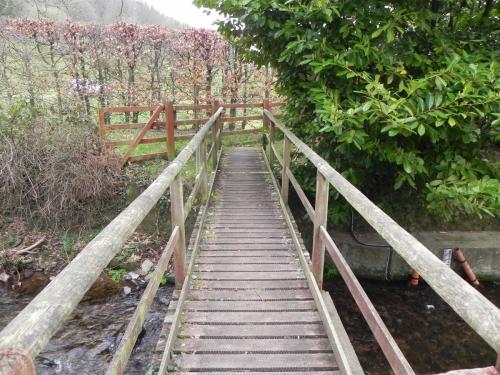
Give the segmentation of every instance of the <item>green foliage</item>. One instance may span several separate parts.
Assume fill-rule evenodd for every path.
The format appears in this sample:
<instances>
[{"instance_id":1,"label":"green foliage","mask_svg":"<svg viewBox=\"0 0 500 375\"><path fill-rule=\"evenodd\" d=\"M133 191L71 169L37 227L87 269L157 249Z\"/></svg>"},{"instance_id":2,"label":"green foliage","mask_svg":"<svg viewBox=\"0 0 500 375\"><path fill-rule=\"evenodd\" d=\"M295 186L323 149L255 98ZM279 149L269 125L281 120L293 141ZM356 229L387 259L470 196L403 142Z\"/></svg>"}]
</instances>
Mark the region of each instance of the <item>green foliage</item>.
<instances>
[{"instance_id":1,"label":"green foliage","mask_svg":"<svg viewBox=\"0 0 500 375\"><path fill-rule=\"evenodd\" d=\"M108 270L108 273L110 277L114 282L119 283L124 275L128 272L126 271L128 270L121 268L118 269Z\"/></svg>"},{"instance_id":2,"label":"green foliage","mask_svg":"<svg viewBox=\"0 0 500 375\"><path fill-rule=\"evenodd\" d=\"M329 280L336 278L340 276L340 274L336 267L335 266L331 266L327 265L325 266L324 279Z\"/></svg>"},{"instance_id":3,"label":"green foliage","mask_svg":"<svg viewBox=\"0 0 500 375\"><path fill-rule=\"evenodd\" d=\"M197 4L215 8L227 18L219 24L219 30L244 51L247 58L261 64L270 63L278 70L279 93L287 96L287 125L373 200L380 200L395 190L413 191L415 199L426 196L429 210L449 220L459 214L494 215L500 213L500 189L497 147L500 136L500 72L499 1L460 1L445 0L392 2L345 0L334 2L322 0L309 1L245 0L197 0ZM300 168L307 187L312 184L305 166Z\"/></svg>"},{"instance_id":4,"label":"green foliage","mask_svg":"<svg viewBox=\"0 0 500 375\"><path fill-rule=\"evenodd\" d=\"M164 273L160 281L160 285L162 286L166 286L168 283L168 278L169 274L168 273Z\"/></svg>"},{"instance_id":5,"label":"green foliage","mask_svg":"<svg viewBox=\"0 0 500 375\"><path fill-rule=\"evenodd\" d=\"M75 236L74 236L70 234L66 233L63 238L63 248L64 252L67 257L70 257L75 243Z\"/></svg>"}]
</instances>

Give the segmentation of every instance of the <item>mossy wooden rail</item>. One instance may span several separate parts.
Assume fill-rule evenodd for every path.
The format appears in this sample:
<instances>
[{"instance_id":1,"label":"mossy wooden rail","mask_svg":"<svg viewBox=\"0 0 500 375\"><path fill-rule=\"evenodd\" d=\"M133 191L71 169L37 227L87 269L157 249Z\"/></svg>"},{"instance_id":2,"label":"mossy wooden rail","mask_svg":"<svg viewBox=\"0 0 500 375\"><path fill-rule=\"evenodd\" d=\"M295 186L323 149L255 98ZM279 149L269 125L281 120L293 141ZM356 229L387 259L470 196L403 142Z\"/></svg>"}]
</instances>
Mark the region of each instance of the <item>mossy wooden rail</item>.
<instances>
[{"instance_id":1,"label":"mossy wooden rail","mask_svg":"<svg viewBox=\"0 0 500 375\"><path fill-rule=\"evenodd\" d=\"M212 154L218 155L211 159L215 169L220 157L220 118L224 109L220 107L178 155L145 191L141 194L100 232L12 321L0 332L0 348L17 349L24 351L31 357L36 357L74 309L111 260L117 255L126 241L170 186L171 211L173 231L156 271L134 315L117 354L119 357L112 362L117 369L115 373L120 373L132 349L161 278L172 255L174 256L176 282L181 286L185 277L184 272L185 251L184 206L180 174L186 164L195 152L201 153L201 164L196 179L206 184L207 180L202 177L208 170L207 163ZM205 145L210 137L212 141L211 153L207 155ZM26 360L27 356L15 357ZM197 189L202 190L200 182ZM195 189L191 195L198 194Z\"/></svg>"},{"instance_id":2,"label":"mossy wooden rail","mask_svg":"<svg viewBox=\"0 0 500 375\"><path fill-rule=\"evenodd\" d=\"M217 103L208 107L213 113L177 157L171 156L171 162L152 184L87 245L73 261L0 332L0 369L10 366L12 374L34 374L33 360L42 350L125 242L166 191L170 189L172 232L153 274L107 370L107 375L123 373L169 261L173 257L176 290L168 309L159 343L160 358L151 369L153 373L198 374L240 373L333 374L364 374L360 364L330 296L322 290L325 250L331 257L390 364L396 374L414 374L413 370L345 260L327 230L328 198L331 184L372 226L484 340L498 352L500 348L500 312L497 308L438 259L427 249L382 211L280 122L268 110L264 110L262 119L268 138L268 149L234 148L222 155L223 107ZM311 261L287 205L291 183L314 225ZM315 203L311 204L291 170L292 153L302 155L317 168ZM196 158L197 172L192 193L185 201L180 173L193 154ZM198 214L197 225L186 248L185 222L198 196L204 202ZM148 122L150 127L166 109L166 118L172 117L172 103L153 108L153 116ZM278 154L275 144L277 130L283 132L283 154ZM272 167L277 162L281 167L281 188L275 178Z\"/></svg>"},{"instance_id":3,"label":"mossy wooden rail","mask_svg":"<svg viewBox=\"0 0 500 375\"><path fill-rule=\"evenodd\" d=\"M324 258L326 249L346 284L392 368L396 374L407 374L413 371L351 270L326 228L329 185L333 186L337 191L377 232L406 261L457 314L499 354L500 350L500 310L477 290L455 273L423 245L372 202L323 159L289 130L268 110L264 110L264 123L269 130L269 139L268 158L271 162L275 157L281 166L282 175L281 179L282 183L281 192L283 201L287 201L290 181L314 225L312 253L312 271L320 289L323 281ZM317 168L315 206L312 206L290 169L290 155L292 143L295 147L297 153L303 156ZM279 155L273 145L276 130L283 132L283 156ZM495 368L500 372L500 355Z\"/></svg>"}]
</instances>

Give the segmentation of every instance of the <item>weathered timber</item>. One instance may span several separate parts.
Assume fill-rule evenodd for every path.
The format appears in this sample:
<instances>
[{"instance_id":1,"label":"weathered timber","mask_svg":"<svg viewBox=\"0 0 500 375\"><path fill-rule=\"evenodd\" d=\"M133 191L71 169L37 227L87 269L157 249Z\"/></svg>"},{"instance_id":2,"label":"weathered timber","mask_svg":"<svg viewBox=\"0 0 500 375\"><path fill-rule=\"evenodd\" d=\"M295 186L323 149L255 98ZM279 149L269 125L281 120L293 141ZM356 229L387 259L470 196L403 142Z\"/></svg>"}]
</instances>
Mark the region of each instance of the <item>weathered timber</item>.
<instances>
[{"instance_id":1,"label":"weathered timber","mask_svg":"<svg viewBox=\"0 0 500 375\"><path fill-rule=\"evenodd\" d=\"M150 160L158 158L167 157L167 153L165 152L158 152L160 153L155 153L142 155L134 156L129 157L128 161L131 162L137 161L141 161Z\"/></svg>"},{"instance_id":2,"label":"weathered timber","mask_svg":"<svg viewBox=\"0 0 500 375\"><path fill-rule=\"evenodd\" d=\"M104 140L107 138L107 134L106 123L105 113L103 108L99 108L98 112L99 122L99 134L101 139Z\"/></svg>"},{"instance_id":3,"label":"weathered timber","mask_svg":"<svg viewBox=\"0 0 500 375\"><path fill-rule=\"evenodd\" d=\"M286 168L286 174L288 177L293 186L295 191L307 213L310 219L310 220L314 222L315 212L315 211L312 205L293 174L289 168Z\"/></svg>"},{"instance_id":4,"label":"weathered timber","mask_svg":"<svg viewBox=\"0 0 500 375\"><path fill-rule=\"evenodd\" d=\"M219 162L221 155L221 151L218 154L217 164L214 170L213 177L209 183L208 194L207 198L199 213L198 222L198 227L194 234L194 238L192 241L193 246L191 254L190 261L187 272L187 276L184 282L175 307L175 312L172 317L169 332L165 344L165 348L160 363L158 374L162 375L166 373L170 364L174 341L177 335L181 318L181 312L188 293L190 281L192 276L192 272L199 249L203 224L207 215L207 208L210 194L211 194L217 172ZM221 108L212 116L219 116L222 112L222 108Z\"/></svg>"},{"instance_id":5,"label":"weathered timber","mask_svg":"<svg viewBox=\"0 0 500 375\"><path fill-rule=\"evenodd\" d=\"M344 337L342 332L337 332L335 325L326 302L324 300L322 294L314 276L310 270L309 264L302 250L302 245L299 239L295 228L291 219L291 213L280 195L280 205L283 212L284 218L290 231L293 242L300 262L303 270L310 271L305 273L307 285L316 304L320 316L323 323L337 362L342 374L363 375L364 373L360 368L357 363L349 357L353 354L349 349L345 350L343 346L343 341ZM262 149L262 154L264 158L274 186L278 191L278 185L272 173L271 167L269 162L266 158L265 150Z\"/></svg>"},{"instance_id":6,"label":"weathered timber","mask_svg":"<svg viewBox=\"0 0 500 375\"><path fill-rule=\"evenodd\" d=\"M164 104L166 117L166 132L167 152L169 161L175 159L175 117L174 106L172 101L165 100Z\"/></svg>"},{"instance_id":7,"label":"weathered timber","mask_svg":"<svg viewBox=\"0 0 500 375\"><path fill-rule=\"evenodd\" d=\"M106 371L106 375L120 375L125 371L126 365L131 354L137 339L143 327L146 318L161 281L162 277L166 270L175 248L177 247L180 237L179 227L174 227L168 242L159 260L155 270L145 290L144 291L117 349L114 354L113 358Z\"/></svg>"},{"instance_id":8,"label":"weathered timber","mask_svg":"<svg viewBox=\"0 0 500 375\"><path fill-rule=\"evenodd\" d=\"M362 374L364 373L358 358L355 352L352 344L345 329L335 306L332 299L328 292L322 290L321 294L325 303L334 329L337 333L339 339L340 345L345 353L345 357L349 363L349 367L353 373Z\"/></svg>"},{"instance_id":9,"label":"weathered timber","mask_svg":"<svg viewBox=\"0 0 500 375\"><path fill-rule=\"evenodd\" d=\"M329 182L370 225L378 232L409 265L420 274L436 293L440 295L452 308L461 317L496 351L500 352L500 310L434 255L423 245L372 202L323 159L276 119L270 111L264 110L265 117L275 124L307 158Z\"/></svg>"},{"instance_id":10,"label":"weathered timber","mask_svg":"<svg viewBox=\"0 0 500 375\"><path fill-rule=\"evenodd\" d=\"M109 147L112 148L120 146L128 145L130 146L133 142L133 140L126 140L122 141L108 141L104 144ZM153 138L144 138L139 141L139 145L140 144L162 143L165 142L165 137L155 137Z\"/></svg>"},{"instance_id":11,"label":"weathered timber","mask_svg":"<svg viewBox=\"0 0 500 375\"><path fill-rule=\"evenodd\" d=\"M117 113L138 112L148 112L153 111L159 106L128 106L124 107L112 107L102 108L105 114L106 113Z\"/></svg>"},{"instance_id":12,"label":"weathered timber","mask_svg":"<svg viewBox=\"0 0 500 375\"><path fill-rule=\"evenodd\" d=\"M229 108L227 109L234 108L238 109L247 108L263 108L263 104L262 102L260 103L227 103L223 104L224 108Z\"/></svg>"},{"instance_id":13,"label":"weathered timber","mask_svg":"<svg viewBox=\"0 0 500 375\"><path fill-rule=\"evenodd\" d=\"M373 305L337 247L323 225L321 225L319 232L322 241L325 245L337 269L341 275L372 332L392 368L396 374L406 374L410 375L415 374L411 367Z\"/></svg>"},{"instance_id":14,"label":"weathered timber","mask_svg":"<svg viewBox=\"0 0 500 375\"><path fill-rule=\"evenodd\" d=\"M174 105L174 109L177 111L190 110L207 110L211 109L211 105L207 104L208 105Z\"/></svg>"},{"instance_id":15,"label":"weathered timber","mask_svg":"<svg viewBox=\"0 0 500 375\"><path fill-rule=\"evenodd\" d=\"M106 125L106 130L120 130L137 129L141 129L147 124L145 123L135 123L123 124L119 123L121 124L112 124ZM152 124L151 128L161 128L165 127L165 122L160 121L156 121Z\"/></svg>"},{"instance_id":16,"label":"weathered timber","mask_svg":"<svg viewBox=\"0 0 500 375\"><path fill-rule=\"evenodd\" d=\"M259 189L257 196L250 192L249 185L270 186L266 179L270 172L263 173L262 159L255 149L239 148L230 152L219 175L217 185L217 198L210 206L211 215L207 215L198 255L195 260L188 292L179 313L183 321L170 343L173 355L170 362L170 372L224 371L228 373L246 371L264 373L279 371L296 372L315 370L327 373L337 373L338 367L322 319L307 283L302 264L297 261L296 251L290 240L289 226L284 225L283 216L276 200L280 194L274 189ZM237 215L222 225L218 222L220 210L226 211L229 207L241 217L252 218L255 211L248 208L257 200L267 202L257 209L280 224L276 227L268 223L263 228L258 219L242 226ZM242 363L243 353L249 361ZM167 367L162 365L160 373ZM285 365L283 359L290 359Z\"/></svg>"},{"instance_id":17,"label":"weathered timber","mask_svg":"<svg viewBox=\"0 0 500 375\"><path fill-rule=\"evenodd\" d=\"M315 214L313 224L314 224L313 233L312 260L312 271L319 288L322 289L323 280L324 262L325 247L320 235L320 226L326 226L328 213L328 206L329 184L323 175L318 170L316 181Z\"/></svg>"},{"instance_id":18,"label":"weathered timber","mask_svg":"<svg viewBox=\"0 0 500 375\"><path fill-rule=\"evenodd\" d=\"M33 358L37 355L60 327L101 273L105 267L120 250L127 239L134 231L158 201L192 155L222 111L220 108L200 130L180 153L176 159L170 163L151 185L114 219L79 253L71 263L67 266L0 332L0 348L23 348L29 350Z\"/></svg>"},{"instance_id":19,"label":"weathered timber","mask_svg":"<svg viewBox=\"0 0 500 375\"><path fill-rule=\"evenodd\" d=\"M281 195L284 203L286 204L288 203L289 187L289 178L286 172L290 166L290 143L289 139L285 136L283 140L283 154L282 161L281 166L282 164L281 187Z\"/></svg>"},{"instance_id":20,"label":"weathered timber","mask_svg":"<svg viewBox=\"0 0 500 375\"><path fill-rule=\"evenodd\" d=\"M185 225L185 220L183 196L183 185L181 176L179 174L172 182L170 186L170 208L172 228L179 227L179 239L174 254L175 283L176 289L181 289L186 275L185 263L186 259L186 248Z\"/></svg>"},{"instance_id":21,"label":"weathered timber","mask_svg":"<svg viewBox=\"0 0 500 375\"><path fill-rule=\"evenodd\" d=\"M137 146L139 145L139 143L144 137L147 132L151 127L158 117L163 110L163 106L158 106L153 113L151 117L132 143L131 143L122 160L121 165L123 168L123 165L127 163L128 160Z\"/></svg>"},{"instance_id":22,"label":"weathered timber","mask_svg":"<svg viewBox=\"0 0 500 375\"><path fill-rule=\"evenodd\" d=\"M283 169L283 162L282 157L281 157L276 149L274 144L272 142L270 146L270 147L272 151L273 155L274 154L273 158L275 157L278 162Z\"/></svg>"}]
</instances>

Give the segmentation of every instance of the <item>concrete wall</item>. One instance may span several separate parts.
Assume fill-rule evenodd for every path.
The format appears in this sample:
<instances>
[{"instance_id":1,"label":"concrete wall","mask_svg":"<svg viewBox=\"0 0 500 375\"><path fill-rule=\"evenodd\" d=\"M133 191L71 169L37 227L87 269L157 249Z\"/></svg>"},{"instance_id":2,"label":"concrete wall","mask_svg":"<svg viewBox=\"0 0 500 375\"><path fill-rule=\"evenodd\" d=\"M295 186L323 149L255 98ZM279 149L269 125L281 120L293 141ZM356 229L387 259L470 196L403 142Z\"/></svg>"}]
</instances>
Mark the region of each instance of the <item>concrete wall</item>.
<instances>
[{"instance_id":1,"label":"concrete wall","mask_svg":"<svg viewBox=\"0 0 500 375\"><path fill-rule=\"evenodd\" d=\"M457 247L461 249L472 268L480 280L500 280L500 232L493 231L469 232L454 231L450 232L425 232L417 233L413 235L439 258L443 258L443 249ZM375 248L363 246L354 240L351 235L347 233L331 232L332 237L357 276L376 279L384 279L386 275L386 270L389 253L389 248ZM410 274L411 270L403 259L393 251L391 263L387 269L388 276L393 280L400 279L408 279ZM357 236L362 242L384 244L383 240L375 234L365 234ZM460 264L453 260L451 267L462 275Z\"/></svg>"}]
</instances>

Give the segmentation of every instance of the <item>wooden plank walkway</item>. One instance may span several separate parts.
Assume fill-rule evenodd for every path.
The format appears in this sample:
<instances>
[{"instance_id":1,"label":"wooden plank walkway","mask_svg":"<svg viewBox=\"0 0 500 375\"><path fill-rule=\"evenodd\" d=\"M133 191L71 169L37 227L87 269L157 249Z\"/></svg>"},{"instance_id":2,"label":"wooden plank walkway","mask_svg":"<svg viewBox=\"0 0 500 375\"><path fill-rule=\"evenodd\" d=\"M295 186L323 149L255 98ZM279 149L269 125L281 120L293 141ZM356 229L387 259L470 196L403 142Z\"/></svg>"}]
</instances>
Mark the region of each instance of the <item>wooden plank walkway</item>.
<instances>
[{"instance_id":1,"label":"wooden plank walkway","mask_svg":"<svg viewBox=\"0 0 500 375\"><path fill-rule=\"evenodd\" d=\"M307 283L274 189L260 152L251 148L236 148L229 151L217 181L215 191L204 228L199 250L195 260L191 282L181 315L181 323L174 342L169 372L194 374L209 372L213 375L219 372L226 374L248 372L261 374L285 372L290 375L302 373L310 374L339 374L332 348Z\"/></svg>"}]
</instances>

